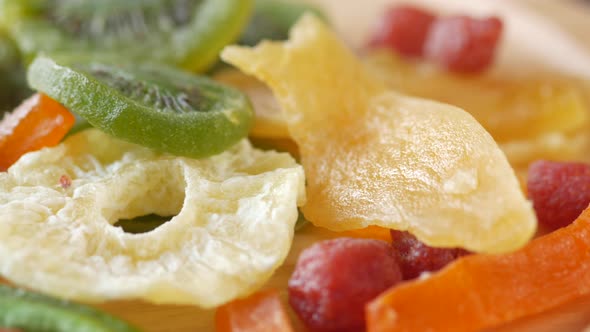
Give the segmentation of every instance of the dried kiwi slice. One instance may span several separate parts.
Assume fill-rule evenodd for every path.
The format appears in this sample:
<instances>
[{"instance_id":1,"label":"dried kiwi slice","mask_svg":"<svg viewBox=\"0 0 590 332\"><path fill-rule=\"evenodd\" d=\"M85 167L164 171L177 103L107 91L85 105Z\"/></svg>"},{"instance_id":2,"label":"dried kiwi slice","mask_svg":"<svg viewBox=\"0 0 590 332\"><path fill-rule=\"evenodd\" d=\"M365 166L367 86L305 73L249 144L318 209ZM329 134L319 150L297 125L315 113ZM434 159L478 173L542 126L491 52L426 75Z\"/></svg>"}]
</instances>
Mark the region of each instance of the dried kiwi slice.
<instances>
[{"instance_id":1,"label":"dried kiwi slice","mask_svg":"<svg viewBox=\"0 0 590 332\"><path fill-rule=\"evenodd\" d=\"M0 285L0 327L7 328L17 328L26 331L63 332L79 331L90 332L138 332L138 329L118 319L89 307L60 300L8 286Z\"/></svg>"},{"instance_id":2,"label":"dried kiwi slice","mask_svg":"<svg viewBox=\"0 0 590 332\"><path fill-rule=\"evenodd\" d=\"M28 78L30 86L48 95L87 120L91 125L118 138L158 150L178 155L196 158L205 157L219 153L246 137L252 122L253 114L249 100L241 92L208 79L166 66L150 64L118 64L103 62L74 60L70 59L55 60L45 56L39 56L29 65Z\"/></svg>"},{"instance_id":3,"label":"dried kiwi slice","mask_svg":"<svg viewBox=\"0 0 590 332\"><path fill-rule=\"evenodd\" d=\"M202 71L215 61L220 49L237 38L249 19L253 0L106 0L94 1L72 0L3 0L3 14L22 52L30 59L40 52L47 54L88 52L99 56L103 54L115 54L138 61L147 60L171 64L195 71Z\"/></svg>"},{"instance_id":4,"label":"dried kiwi slice","mask_svg":"<svg viewBox=\"0 0 590 332\"><path fill-rule=\"evenodd\" d=\"M289 29L305 12L311 12L325 20L325 16L320 9L312 5L293 1L283 0L255 0L255 6L254 13L249 23L246 27L239 40L239 44L253 46L257 44L263 39L274 40L287 40Z\"/></svg>"}]
</instances>

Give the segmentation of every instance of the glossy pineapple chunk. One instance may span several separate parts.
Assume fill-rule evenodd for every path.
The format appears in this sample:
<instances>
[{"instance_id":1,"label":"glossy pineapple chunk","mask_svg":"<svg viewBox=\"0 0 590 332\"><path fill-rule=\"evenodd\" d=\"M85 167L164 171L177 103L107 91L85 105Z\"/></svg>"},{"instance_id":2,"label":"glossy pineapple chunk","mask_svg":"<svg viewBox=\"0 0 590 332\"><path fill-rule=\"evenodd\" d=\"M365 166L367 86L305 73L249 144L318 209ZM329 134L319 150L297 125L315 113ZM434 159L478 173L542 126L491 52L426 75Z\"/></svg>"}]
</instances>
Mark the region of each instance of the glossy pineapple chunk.
<instances>
[{"instance_id":1,"label":"glossy pineapple chunk","mask_svg":"<svg viewBox=\"0 0 590 332\"><path fill-rule=\"evenodd\" d=\"M515 175L506 158L492 138L470 114L456 107L401 95L393 91L363 66L360 62L321 21L311 16L306 16L293 28L290 40L284 43L264 42L255 48L229 47L222 54L223 59L268 84L281 104L290 133L299 148L306 175L308 203L302 208L306 218L316 225L335 230L347 230L363 228L371 225L411 231L422 241L433 246L461 247L480 252L503 252L517 249L530 239L536 229L536 221L531 206L522 193Z\"/></svg>"}]
</instances>

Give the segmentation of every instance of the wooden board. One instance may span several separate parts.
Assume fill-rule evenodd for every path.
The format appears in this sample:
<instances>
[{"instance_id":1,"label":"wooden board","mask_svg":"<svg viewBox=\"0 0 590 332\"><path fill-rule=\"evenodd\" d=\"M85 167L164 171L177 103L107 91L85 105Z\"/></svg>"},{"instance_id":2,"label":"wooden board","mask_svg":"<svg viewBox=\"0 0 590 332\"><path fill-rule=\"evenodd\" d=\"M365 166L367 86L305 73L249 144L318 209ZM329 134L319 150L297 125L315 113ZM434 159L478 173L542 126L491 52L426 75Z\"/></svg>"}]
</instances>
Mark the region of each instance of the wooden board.
<instances>
[{"instance_id":1,"label":"wooden board","mask_svg":"<svg viewBox=\"0 0 590 332\"><path fill-rule=\"evenodd\" d=\"M105 310L130 321L149 332L157 332L172 331L177 332L200 331L212 331L214 315L214 310L203 310L188 306L157 306L135 301L127 302L113 302L97 306ZM586 325L590 324L590 298L582 299L545 314L527 318L496 330L505 332L512 331L581 331ZM549 16L554 20L558 22L574 36L585 42L590 50L590 15L579 5L565 5L564 1L522 0L522 2L530 6L536 11ZM332 235L328 233L313 234L304 231L298 234L299 239L288 260L268 286L284 289L296 258L301 249L320 238L328 238ZM315 0L330 8L337 8L350 0ZM336 24L347 24L344 20ZM362 1L367 5L372 1ZM384 1L374 0L380 2Z\"/></svg>"}]
</instances>

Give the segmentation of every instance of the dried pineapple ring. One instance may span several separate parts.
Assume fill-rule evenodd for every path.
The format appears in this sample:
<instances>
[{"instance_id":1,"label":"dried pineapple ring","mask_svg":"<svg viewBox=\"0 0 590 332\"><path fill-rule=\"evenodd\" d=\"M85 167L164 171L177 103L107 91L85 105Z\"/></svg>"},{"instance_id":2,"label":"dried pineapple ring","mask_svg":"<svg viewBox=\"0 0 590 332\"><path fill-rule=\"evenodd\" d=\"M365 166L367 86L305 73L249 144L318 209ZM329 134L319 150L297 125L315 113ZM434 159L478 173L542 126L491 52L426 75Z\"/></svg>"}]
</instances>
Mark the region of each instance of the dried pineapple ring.
<instances>
[{"instance_id":1,"label":"dried pineapple ring","mask_svg":"<svg viewBox=\"0 0 590 332\"><path fill-rule=\"evenodd\" d=\"M6 173L0 174L0 273L15 283L61 297L84 301L100 301L109 299L136 298L158 303L195 304L207 309L253 292L262 285L286 257L293 237L293 228L298 216L297 204L304 201L304 178L302 169L289 155L253 149L247 141L243 141L222 154L206 159L198 160L159 154L148 149L118 140L96 130L89 130L73 136L58 146L25 155ZM149 233L129 234L112 225L119 219L126 219L151 213L177 216ZM71 185L65 189L58 184L62 174L71 177Z\"/></svg>"},{"instance_id":2,"label":"dried pineapple ring","mask_svg":"<svg viewBox=\"0 0 590 332\"><path fill-rule=\"evenodd\" d=\"M502 152L490 136L472 116L457 107L402 96L391 91L360 64L354 56L321 21L311 16L306 16L293 28L290 40L285 43L264 42L255 48L229 47L221 53L224 60L267 83L275 93L283 108L292 137L300 149L302 162L306 173L308 202L303 211L307 219L317 225L336 230L354 229L374 225L410 231L427 244L435 246L459 246L482 252L503 252L517 249L531 238L536 228L536 220L530 203L525 199L515 175Z\"/></svg>"}]
</instances>

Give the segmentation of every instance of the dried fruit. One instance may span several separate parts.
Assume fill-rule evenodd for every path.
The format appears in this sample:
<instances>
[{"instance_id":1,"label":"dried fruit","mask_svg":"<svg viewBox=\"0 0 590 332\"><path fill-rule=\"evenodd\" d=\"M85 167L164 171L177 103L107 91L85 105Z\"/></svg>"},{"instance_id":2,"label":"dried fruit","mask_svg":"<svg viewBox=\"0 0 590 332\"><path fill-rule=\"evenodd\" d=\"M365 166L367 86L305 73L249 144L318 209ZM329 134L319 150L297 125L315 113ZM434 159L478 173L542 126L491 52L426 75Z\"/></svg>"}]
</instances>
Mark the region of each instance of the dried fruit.
<instances>
[{"instance_id":1,"label":"dried fruit","mask_svg":"<svg viewBox=\"0 0 590 332\"><path fill-rule=\"evenodd\" d=\"M418 64L406 61L390 53L372 53L366 61L373 74L386 81L389 86L410 95L431 99L458 106L470 112L494 138L497 142L504 143L520 140L537 140L540 136L555 133L571 133L583 130L587 132L589 104L585 96L585 88L581 86L573 79L558 76L546 77L512 78L489 76L461 76L434 69L428 69Z\"/></svg>"},{"instance_id":2,"label":"dried fruit","mask_svg":"<svg viewBox=\"0 0 590 332\"><path fill-rule=\"evenodd\" d=\"M63 58L53 58L38 56L29 67L27 75L30 85L61 103L96 127L118 138L168 153L195 158L207 157L222 152L247 136L252 120L253 114L249 100L240 92L204 77L159 64L131 63L116 59L95 61L79 57Z\"/></svg>"},{"instance_id":3,"label":"dried fruit","mask_svg":"<svg viewBox=\"0 0 590 332\"><path fill-rule=\"evenodd\" d=\"M139 330L125 322L90 307L82 305L59 300L21 289L0 285L0 327L11 327L16 329L8 329L0 328L0 331L13 332L24 330L30 331L70 332L74 331L97 332L139 332Z\"/></svg>"},{"instance_id":4,"label":"dried fruit","mask_svg":"<svg viewBox=\"0 0 590 332\"><path fill-rule=\"evenodd\" d=\"M457 332L482 331L521 318L550 310L578 298L590 296L590 212L588 208L572 225L536 239L520 250L510 254L494 255L470 255L456 261L443 270L423 280L419 279L391 289L373 301L367 308L368 332L413 331L452 331Z\"/></svg>"},{"instance_id":5,"label":"dried fruit","mask_svg":"<svg viewBox=\"0 0 590 332\"><path fill-rule=\"evenodd\" d=\"M540 225L542 225L551 230L566 226L573 222L590 203L590 165L581 163L565 162L538 161L530 165L527 184L529 198L533 201L533 205Z\"/></svg>"},{"instance_id":6,"label":"dried fruit","mask_svg":"<svg viewBox=\"0 0 590 332\"><path fill-rule=\"evenodd\" d=\"M527 168L530 163L536 160L545 159L557 161L587 160L587 153L590 149L590 135L587 129L583 128L570 134L555 132L541 135L535 138L520 140L515 140L499 144L513 166Z\"/></svg>"},{"instance_id":7,"label":"dried fruit","mask_svg":"<svg viewBox=\"0 0 590 332\"><path fill-rule=\"evenodd\" d=\"M431 26L424 47L425 57L452 71L467 73L473 73L482 71L488 68L492 65L503 30L503 23L499 18L495 17L481 19L477 19L465 16L452 16L438 18Z\"/></svg>"},{"instance_id":8,"label":"dried fruit","mask_svg":"<svg viewBox=\"0 0 590 332\"><path fill-rule=\"evenodd\" d=\"M245 299L235 300L217 309L215 317L215 332L292 332L293 330L289 319L276 290L268 290L256 293Z\"/></svg>"},{"instance_id":9,"label":"dried fruit","mask_svg":"<svg viewBox=\"0 0 590 332\"><path fill-rule=\"evenodd\" d=\"M0 125L0 171L4 171L20 158L25 153L38 150L44 147L49 147L58 144L74 124L74 116L66 109L56 101L42 94L35 94L24 102L11 113L5 115Z\"/></svg>"},{"instance_id":10,"label":"dried fruit","mask_svg":"<svg viewBox=\"0 0 590 332\"><path fill-rule=\"evenodd\" d=\"M367 239L339 238L332 240L322 241L303 251L299 257L295 270L289 282L289 302L295 311L306 325L313 331L360 331L364 326L364 305L385 290L401 281L401 273L391 247L387 242Z\"/></svg>"},{"instance_id":11,"label":"dried fruit","mask_svg":"<svg viewBox=\"0 0 590 332\"><path fill-rule=\"evenodd\" d=\"M135 62L155 62L178 66L193 71L202 71L208 68L216 59L221 48L236 39L247 23L253 7L253 0L158 0L125 2L115 1L104 1L92 2L72 0L3 0L0 4L0 21L4 20L24 56L30 59L38 54L73 54L77 53L90 54L97 59L114 56Z\"/></svg>"},{"instance_id":12,"label":"dried fruit","mask_svg":"<svg viewBox=\"0 0 590 332\"><path fill-rule=\"evenodd\" d=\"M437 19L435 15L423 9L411 6L402 5L388 9L380 21L376 31L370 42L370 46L374 48L389 48L396 51L402 55L419 57L423 55L424 45L432 24Z\"/></svg>"},{"instance_id":13,"label":"dried fruit","mask_svg":"<svg viewBox=\"0 0 590 332\"><path fill-rule=\"evenodd\" d=\"M280 106L270 89L264 84L255 78L247 75L237 70L232 69L230 70L225 70L215 74L214 79L222 83L227 84L239 90L247 95L252 103L255 113L255 117L254 126L251 128L250 135L254 137L263 138L288 138L289 134L283 114Z\"/></svg>"},{"instance_id":14,"label":"dried fruit","mask_svg":"<svg viewBox=\"0 0 590 332\"><path fill-rule=\"evenodd\" d=\"M322 22L312 16L305 16L292 30L291 39L285 43L264 42L255 48L229 47L223 51L222 58L269 85L282 105L291 136L298 145L306 174L308 202L303 208L304 216L314 224L334 230L351 230L373 225L401 230L408 230L428 245L440 247L461 247L474 251L497 252L514 250L525 244L535 232L536 223L533 210L520 190L518 182L504 155L490 136L469 114L455 107L403 96L392 91L374 75L368 71Z\"/></svg>"},{"instance_id":15,"label":"dried fruit","mask_svg":"<svg viewBox=\"0 0 590 332\"><path fill-rule=\"evenodd\" d=\"M58 146L25 155L7 172L0 175L0 274L15 283L61 297L86 301L100 301L110 299L135 298L157 303L184 303L210 308L249 294L258 289L284 260L290 247L298 214L297 204L303 202L304 188L303 170L289 155L253 149L245 140L220 155L200 160L172 156L118 140L95 129L90 129L71 136ZM141 234L129 234L114 225L119 219L130 219L151 213L175 218L152 231ZM71 186L64 190L59 184L59 178L65 174L71 178Z\"/></svg>"},{"instance_id":16,"label":"dried fruit","mask_svg":"<svg viewBox=\"0 0 590 332\"><path fill-rule=\"evenodd\" d=\"M408 232L396 231L392 230L391 233L393 249L396 257L399 263L404 280L413 279L420 276L424 272L434 272L444 267L459 257L466 255L468 252L459 248L434 248L426 245L418 240Z\"/></svg>"}]
</instances>

